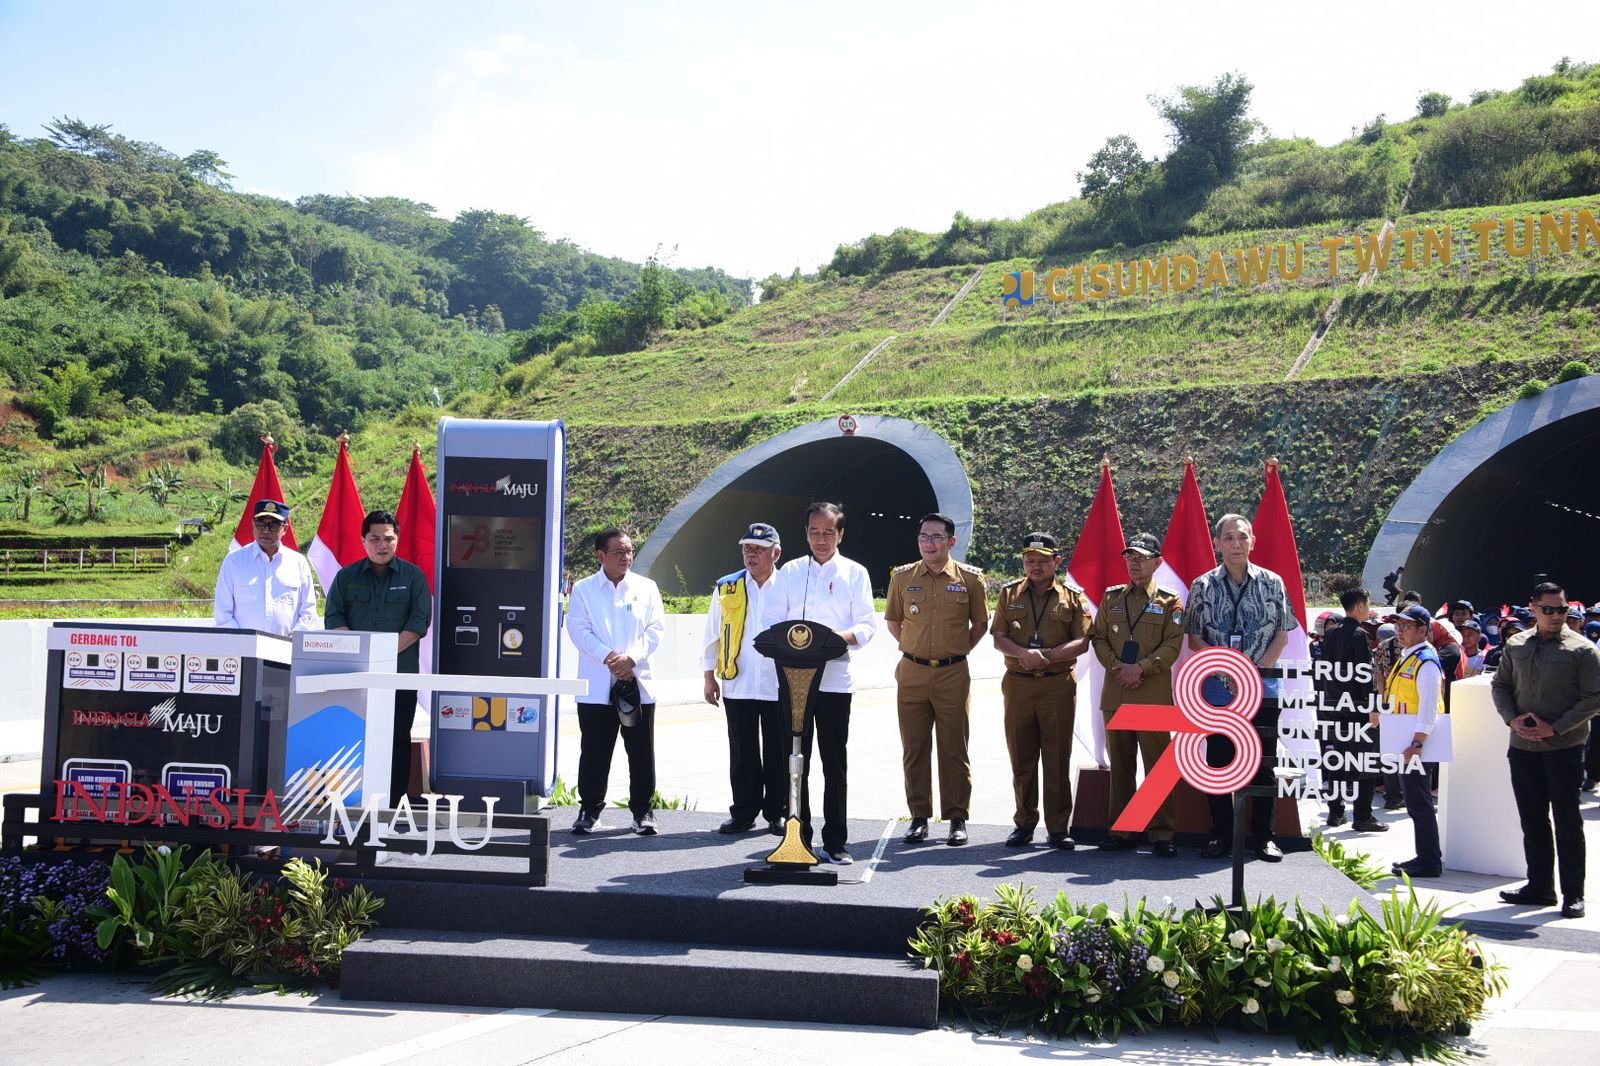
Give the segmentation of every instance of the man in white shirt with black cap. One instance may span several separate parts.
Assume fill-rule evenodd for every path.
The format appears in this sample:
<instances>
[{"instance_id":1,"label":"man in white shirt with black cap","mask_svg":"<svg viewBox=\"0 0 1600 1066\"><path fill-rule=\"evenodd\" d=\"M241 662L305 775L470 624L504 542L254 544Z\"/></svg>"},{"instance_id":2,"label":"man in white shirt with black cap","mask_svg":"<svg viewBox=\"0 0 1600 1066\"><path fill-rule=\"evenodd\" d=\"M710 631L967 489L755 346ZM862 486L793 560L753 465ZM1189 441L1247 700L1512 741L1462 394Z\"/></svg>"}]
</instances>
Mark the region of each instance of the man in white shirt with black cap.
<instances>
[{"instance_id":1,"label":"man in white shirt with black cap","mask_svg":"<svg viewBox=\"0 0 1600 1066\"><path fill-rule=\"evenodd\" d=\"M813 716L808 720L802 748L806 763L802 785L802 833L809 848L812 838L809 769L814 734L824 776L822 846L829 860L842 866L854 861L848 849L847 800L847 748L853 681L850 669L852 654L868 644L878 629L870 578L864 567L838 553L844 537L845 513L839 505L829 502L812 503L806 513L806 536L812 554L787 563L780 569L763 612L762 629L789 619L809 620L832 628L852 650L825 665Z\"/></svg>"},{"instance_id":2,"label":"man in white shirt with black cap","mask_svg":"<svg viewBox=\"0 0 1600 1066\"><path fill-rule=\"evenodd\" d=\"M763 629L761 624L766 596L771 589L782 547L778 531L766 522L751 523L739 541L744 568L716 580L703 639L704 697L708 704L723 703L727 719L732 797L729 818L718 827L723 834L743 833L753 828L757 814L765 818L769 832L780 836L786 813L788 785L787 756L792 731L780 705L776 663L754 649L754 639Z\"/></svg>"},{"instance_id":3,"label":"man in white shirt with black cap","mask_svg":"<svg viewBox=\"0 0 1600 1066\"><path fill-rule=\"evenodd\" d=\"M245 629L286 636L298 629L321 629L310 564L304 555L281 544L291 508L279 500L262 499L256 505L252 514L255 543L230 552L220 567L214 591L214 624L219 628Z\"/></svg>"},{"instance_id":4,"label":"man in white shirt with black cap","mask_svg":"<svg viewBox=\"0 0 1600 1066\"><path fill-rule=\"evenodd\" d=\"M658 832L652 809L655 784L653 741L655 706L650 662L664 634L664 609L658 587L654 581L631 572L635 551L630 535L614 525L595 535L594 545L599 571L573 584L566 621L569 636L580 655L578 677L589 682L589 693L577 703L581 742L578 779L580 811L571 831L581 836L600 828L611 763L619 730L627 753L629 772L629 803L635 834L653 836Z\"/></svg>"}]
</instances>

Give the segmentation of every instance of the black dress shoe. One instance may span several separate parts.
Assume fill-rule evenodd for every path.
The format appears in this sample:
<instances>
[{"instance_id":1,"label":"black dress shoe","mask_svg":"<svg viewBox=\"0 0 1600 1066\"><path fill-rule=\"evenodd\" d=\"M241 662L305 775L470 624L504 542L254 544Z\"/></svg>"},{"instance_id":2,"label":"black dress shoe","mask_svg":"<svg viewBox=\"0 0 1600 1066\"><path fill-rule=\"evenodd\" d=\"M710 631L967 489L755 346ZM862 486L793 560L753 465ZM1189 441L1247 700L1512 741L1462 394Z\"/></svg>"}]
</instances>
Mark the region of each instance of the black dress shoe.
<instances>
[{"instance_id":1,"label":"black dress shoe","mask_svg":"<svg viewBox=\"0 0 1600 1066\"><path fill-rule=\"evenodd\" d=\"M1232 841L1213 838L1200 848L1199 855L1204 858L1216 858L1228 856L1232 851Z\"/></svg>"},{"instance_id":2,"label":"black dress shoe","mask_svg":"<svg viewBox=\"0 0 1600 1066\"><path fill-rule=\"evenodd\" d=\"M1513 890L1503 890L1498 893L1499 897L1503 902L1514 905L1533 906L1554 906L1557 901L1554 893L1542 893L1532 889L1528 886Z\"/></svg>"},{"instance_id":3,"label":"black dress shoe","mask_svg":"<svg viewBox=\"0 0 1600 1066\"><path fill-rule=\"evenodd\" d=\"M754 820L745 821L730 817L719 825L719 833L731 835L745 833L754 828Z\"/></svg>"},{"instance_id":4,"label":"black dress shoe","mask_svg":"<svg viewBox=\"0 0 1600 1066\"><path fill-rule=\"evenodd\" d=\"M1388 824L1370 818L1358 820L1352 823L1353 830L1357 832L1387 832L1389 828Z\"/></svg>"},{"instance_id":5,"label":"black dress shoe","mask_svg":"<svg viewBox=\"0 0 1600 1066\"><path fill-rule=\"evenodd\" d=\"M1346 815L1342 811L1338 812L1329 812L1326 823L1328 827L1336 827L1345 824L1346 820Z\"/></svg>"},{"instance_id":6,"label":"black dress shoe","mask_svg":"<svg viewBox=\"0 0 1600 1066\"><path fill-rule=\"evenodd\" d=\"M1136 842L1133 838L1125 836L1111 835L1098 845L1100 851L1117 851L1128 850L1136 847Z\"/></svg>"},{"instance_id":7,"label":"black dress shoe","mask_svg":"<svg viewBox=\"0 0 1600 1066\"><path fill-rule=\"evenodd\" d=\"M1582 919L1586 913L1585 903L1582 897L1568 897L1563 901L1561 912L1562 918Z\"/></svg>"},{"instance_id":8,"label":"black dress shoe","mask_svg":"<svg viewBox=\"0 0 1600 1066\"><path fill-rule=\"evenodd\" d=\"M785 819L781 818L773 820L769 820L767 824L767 832L772 835L781 837L785 835Z\"/></svg>"},{"instance_id":9,"label":"black dress shoe","mask_svg":"<svg viewBox=\"0 0 1600 1066\"><path fill-rule=\"evenodd\" d=\"M1065 833L1050 833L1048 836L1048 842L1051 846L1060 850L1071 851L1075 850L1075 842L1069 834Z\"/></svg>"},{"instance_id":10,"label":"black dress shoe","mask_svg":"<svg viewBox=\"0 0 1600 1066\"><path fill-rule=\"evenodd\" d=\"M947 844L951 846L958 846L965 845L969 840L966 828L966 818L953 818L949 820L950 828Z\"/></svg>"},{"instance_id":11,"label":"black dress shoe","mask_svg":"<svg viewBox=\"0 0 1600 1066\"><path fill-rule=\"evenodd\" d=\"M1014 848L1026 847L1032 844L1034 829L1015 828L1009 833L1004 842L1004 846Z\"/></svg>"},{"instance_id":12,"label":"black dress shoe","mask_svg":"<svg viewBox=\"0 0 1600 1066\"><path fill-rule=\"evenodd\" d=\"M924 841L928 834L928 818L912 818L910 826L902 838L905 843L916 843Z\"/></svg>"},{"instance_id":13,"label":"black dress shoe","mask_svg":"<svg viewBox=\"0 0 1600 1066\"><path fill-rule=\"evenodd\" d=\"M1165 858L1172 858L1178 856L1178 850L1174 841L1168 840L1160 840L1154 842L1152 851L1154 855Z\"/></svg>"},{"instance_id":14,"label":"black dress shoe","mask_svg":"<svg viewBox=\"0 0 1600 1066\"><path fill-rule=\"evenodd\" d=\"M1256 856L1262 861L1272 863L1282 862L1284 854L1274 841L1268 840L1256 846L1255 851Z\"/></svg>"},{"instance_id":15,"label":"black dress shoe","mask_svg":"<svg viewBox=\"0 0 1600 1066\"><path fill-rule=\"evenodd\" d=\"M1424 865L1415 860L1393 863L1391 869L1395 875L1406 875L1413 879L1432 878L1439 878L1442 874L1442 868Z\"/></svg>"}]
</instances>

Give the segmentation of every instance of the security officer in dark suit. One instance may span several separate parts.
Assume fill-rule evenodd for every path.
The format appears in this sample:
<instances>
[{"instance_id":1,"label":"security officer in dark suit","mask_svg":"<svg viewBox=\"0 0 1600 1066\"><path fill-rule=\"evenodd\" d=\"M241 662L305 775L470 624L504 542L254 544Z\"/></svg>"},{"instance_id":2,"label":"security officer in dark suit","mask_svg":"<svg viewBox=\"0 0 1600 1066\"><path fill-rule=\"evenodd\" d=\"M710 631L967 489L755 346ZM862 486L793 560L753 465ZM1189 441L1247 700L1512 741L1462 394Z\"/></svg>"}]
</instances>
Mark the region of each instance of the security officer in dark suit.
<instances>
[{"instance_id":1,"label":"security officer in dark suit","mask_svg":"<svg viewBox=\"0 0 1600 1066\"><path fill-rule=\"evenodd\" d=\"M1139 533L1129 539L1122 554L1129 570L1129 582L1106 588L1090 631L1091 646L1106 672L1100 707L1108 720L1125 703L1172 704L1172 669L1181 649L1184 632L1181 595L1154 582L1162 549L1153 534ZM1117 821L1134 792L1136 748L1142 755L1147 776L1171 740L1165 731L1106 730L1110 769L1109 824ZM1168 795L1146 829L1156 855L1169 858L1177 855L1174 839L1176 823L1172 796ZM1134 834L1110 833L1101 850L1122 850L1135 846Z\"/></svg>"},{"instance_id":2,"label":"security officer in dark suit","mask_svg":"<svg viewBox=\"0 0 1600 1066\"><path fill-rule=\"evenodd\" d=\"M1036 531L1025 536L1021 552L1025 577L1002 587L990 631L996 647L1005 655L1006 672L1001 684L1007 745L1012 765L1015 800L1014 829L1005 842L1008 847L1029 847L1039 818L1039 777L1043 766L1043 816L1051 846L1067 851L1075 848L1070 833L1072 803L1070 761L1073 743L1076 694L1072 663L1088 648L1087 602L1080 590L1057 579L1061 558L1054 535Z\"/></svg>"},{"instance_id":3,"label":"security officer in dark suit","mask_svg":"<svg viewBox=\"0 0 1600 1066\"><path fill-rule=\"evenodd\" d=\"M891 574L884 618L903 655L896 669L898 715L903 747L903 767L907 802L912 821L904 839L913 843L925 840L932 811L932 754L937 739L941 812L950 825L948 845L964 845L968 839L966 824L971 793L968 702L970 683L966 656L981 638L988 624L986 591L982 571L950 558L955 539L955 522L945 514L931 513L921 518L918 536L920 560L897 568Z\"/></svg>"}]
</instances>

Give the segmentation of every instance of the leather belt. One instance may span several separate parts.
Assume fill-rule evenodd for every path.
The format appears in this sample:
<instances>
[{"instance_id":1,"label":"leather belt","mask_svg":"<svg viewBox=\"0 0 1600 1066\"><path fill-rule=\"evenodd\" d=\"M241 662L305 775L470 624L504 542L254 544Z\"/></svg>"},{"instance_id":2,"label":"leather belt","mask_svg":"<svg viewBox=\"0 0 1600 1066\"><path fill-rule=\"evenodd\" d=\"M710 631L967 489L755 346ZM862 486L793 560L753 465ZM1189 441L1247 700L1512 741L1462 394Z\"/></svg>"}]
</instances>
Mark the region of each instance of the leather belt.
<instances>
[{"instance_id":1,"label":"leather belt","mask_svg":"<svg viewBox=\"0 0 1600 1066\"><path fill-rule=\"evenodd\" d=\"M955 664L963 661L968 657L964 655L959 655L946 658L929 660L906 653L902 653L904 658L919 665L934 667L941 667Z\"/></svg>"},{"instance_id":2,"label":"leather belt","mask_svg":"<svg viewBox=\"0 0 1600 1066\"><path fill-rule=\"evenodd\" d=\"M1010 670L1006 671L1009 676L1031 679L1037 679L1050 678L1070 674L1072 670L1068 670L1049 672L1029 672Z\"/></svg>"}]
</instances>

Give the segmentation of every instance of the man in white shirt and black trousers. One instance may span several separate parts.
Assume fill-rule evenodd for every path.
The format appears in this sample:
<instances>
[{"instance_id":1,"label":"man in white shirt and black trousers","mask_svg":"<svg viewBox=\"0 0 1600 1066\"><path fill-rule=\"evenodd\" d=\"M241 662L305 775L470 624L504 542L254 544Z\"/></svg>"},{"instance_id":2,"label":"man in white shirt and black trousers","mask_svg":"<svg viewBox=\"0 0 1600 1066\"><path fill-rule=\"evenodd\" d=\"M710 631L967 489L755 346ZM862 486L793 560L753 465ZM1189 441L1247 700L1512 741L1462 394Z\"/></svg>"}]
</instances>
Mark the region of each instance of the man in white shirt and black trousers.
<instances>
[{"instance_id":1,"label":"man in white shirt and black trousers","mask_svg":"<svg viewBox=\"0 0 1600 1066\"><path fill-rule=\"evenodd\" d=\"M224 560L218 574L214 595L214 623L217 628L246 629L286 636L298 629L319 629L323 626L317 610L311 567L304 555L281 544L291 509L281 501L264 499L257 502L251 519L255 543L234 550Z\"/></svg>"},{"instance_id":2,"label":"man in white shirt and black trousers","mask_svg":"<svg viewBox=\"0 0 1600 1066\"><path fill-rule=\"evenodd\" d=\"M631 572L635 551L631 536L615 525L598 532L593 541L600 570L573 585L565 624L579 656L579 677L589 682L589 694L578 702L580 753L578 777L580 812L571 831L582 836L600 828L610 767L619 730L623 740L629 767L629 803L635 834L656 835L652 804L655 788L653 737L655 705L651 684L650 661L664 634L664 609L657 584Z\"/></svg>"},{"instance_id":3,"label":"man in white shirt and black trousers","mask_svg":"<svg viewBox=\"0 0 1600 1066\"><path fill-rule=\"evenodd\" d=\"M854 861L848 849L846 752L853 685L849 662L855 650L866 647L877 630L870 578L864 567L838 553L845 531L845 511L833 502L812 503L806 513L806 536L812 554L785 564L779 571L763 609L762 631L781 621L799 618L833 628L852 650L825 665L814 712L807 724L802 746L805 762L800 815L804 838L809 848L812 838L809 772L814 733L824 777L822 846L829 860L842 866Z\"/></svg>"}]
</instances>

